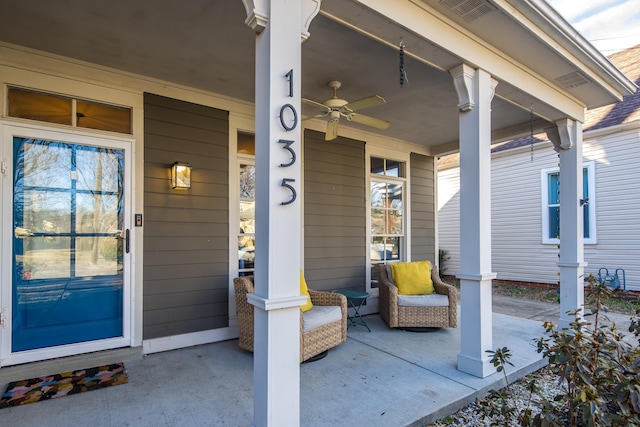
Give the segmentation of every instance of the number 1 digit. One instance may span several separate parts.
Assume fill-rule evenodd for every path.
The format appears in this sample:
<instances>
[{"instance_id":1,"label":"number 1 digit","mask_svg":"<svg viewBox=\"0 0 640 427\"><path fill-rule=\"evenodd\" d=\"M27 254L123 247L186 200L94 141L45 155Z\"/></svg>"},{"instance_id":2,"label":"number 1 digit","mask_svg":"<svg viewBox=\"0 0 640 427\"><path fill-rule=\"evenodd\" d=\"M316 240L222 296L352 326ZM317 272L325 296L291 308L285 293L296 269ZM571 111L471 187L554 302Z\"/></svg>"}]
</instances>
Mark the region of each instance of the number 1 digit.
<instances>
[{"instance_id":1,"label":"number 1 digit","mask_svg":"<svg viewBox=\"0 0 640 427\"><path fill-rule=\"evenodd\" d=\"M293 69L290 70L290 71L285 74L289 82L289 97L293 97Z\"/></svg>"}]
</instances>

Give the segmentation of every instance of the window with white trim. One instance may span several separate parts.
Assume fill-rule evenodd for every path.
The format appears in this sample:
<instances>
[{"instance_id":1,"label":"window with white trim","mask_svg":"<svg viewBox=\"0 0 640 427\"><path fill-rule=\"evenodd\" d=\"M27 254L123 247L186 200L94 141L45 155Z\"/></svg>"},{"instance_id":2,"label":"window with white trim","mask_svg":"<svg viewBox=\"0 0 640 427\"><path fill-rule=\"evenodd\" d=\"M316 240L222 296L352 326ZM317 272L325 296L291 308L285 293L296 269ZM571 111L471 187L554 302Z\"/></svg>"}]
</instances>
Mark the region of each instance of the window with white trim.
<instances>
[{"instance_id":1,"label":"window with white trim","mask_svg":"<svg viewBox=\"0 0 640 427\"><path fill-rule=\"evenodd\" d=\"M370 255L372 284L375 288L377 276L377 265L405 260L405 200L406 162L377 157L370 157L370 204L369 208L370 230Z\"/></svg>"},{"instance_id":2,"label":"window with white trim","mask_svg":"<svg viewBox=\"0 0 640 427\"><path fill-rule=\"evenodd\" d=\"M543 244L558 244L560 241L560 208L561 186L560 171L558 167L541 170L542 216L542 240ZM584 239L584 244L597 244L596 235L595 198L595 163L592 161L583 163L583 186L582 203Z\"/></svg>"},{"instance_id":3,"label":"window with white trim","mask_svg":"<svg viewBox=\"0 0 640 427\"><path fill-rule=\"evenodd\" d=\"M254 135L246 132L238 132L238 154L239 173L238 177L239 181L239 203L238 218L239 222L238 237L238 272L239 276L245 276L254 274L255 242L255 146Z\"/></svg>"}]
</instances>

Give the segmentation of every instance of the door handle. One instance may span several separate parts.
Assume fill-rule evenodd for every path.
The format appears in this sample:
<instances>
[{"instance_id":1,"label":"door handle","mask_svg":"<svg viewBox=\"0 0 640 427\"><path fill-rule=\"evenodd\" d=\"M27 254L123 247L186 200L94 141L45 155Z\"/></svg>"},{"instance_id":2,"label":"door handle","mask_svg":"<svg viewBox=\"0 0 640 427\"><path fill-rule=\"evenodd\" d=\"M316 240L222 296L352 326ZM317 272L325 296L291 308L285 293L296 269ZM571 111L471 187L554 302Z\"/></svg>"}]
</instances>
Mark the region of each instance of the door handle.
<instances>
[{"instance_id":1,"label":"door handle","mask_svg":"<svg viewBox=\"0 0 640 427\"><path fill-rule=\"evenodd\" d=\"M129 241L130 233L129 229L125 229L122 233L121 235L115 237L118 241L123 241L124 249L125 253L129 253L130 251Z\"/></svg>"}]
</instances>

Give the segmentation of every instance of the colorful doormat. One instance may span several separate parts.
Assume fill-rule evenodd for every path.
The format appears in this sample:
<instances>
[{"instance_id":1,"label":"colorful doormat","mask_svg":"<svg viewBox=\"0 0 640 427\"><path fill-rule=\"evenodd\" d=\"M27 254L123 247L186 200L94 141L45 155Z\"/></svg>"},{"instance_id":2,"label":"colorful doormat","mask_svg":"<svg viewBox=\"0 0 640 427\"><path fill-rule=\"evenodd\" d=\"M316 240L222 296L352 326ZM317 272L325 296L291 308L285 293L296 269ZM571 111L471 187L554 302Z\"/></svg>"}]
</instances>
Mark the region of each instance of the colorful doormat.
<instances>
[{"instance_id":1,"label":"colorful doormat","mask_svg":"<svg viewBox=\"0 0 640 427\"><path fill-rule=\"evenodd\" d=\"M127 383L128 378L123 362L115 364L68 372L9 383L6 391L0 400L0 409L44 400L52 399L69 395Z\"/></svg>"}]
</instances>

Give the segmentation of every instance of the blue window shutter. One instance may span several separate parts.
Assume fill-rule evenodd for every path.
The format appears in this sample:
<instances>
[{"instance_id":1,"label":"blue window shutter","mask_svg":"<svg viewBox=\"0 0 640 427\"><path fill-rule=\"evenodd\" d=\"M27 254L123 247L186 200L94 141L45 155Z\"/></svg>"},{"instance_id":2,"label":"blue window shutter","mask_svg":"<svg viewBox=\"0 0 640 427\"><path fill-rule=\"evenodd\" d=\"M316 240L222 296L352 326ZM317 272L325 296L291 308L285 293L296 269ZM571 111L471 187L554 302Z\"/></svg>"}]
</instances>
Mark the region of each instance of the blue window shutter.
<instances>
[{"instance_id":1,"label":"blue window shutter","mask_svg":"<svg viewBox=\"0 0 640 427\"><path fill-rule=\"evenodd\" d=\"M548 233L548 238L554 239L559 237L560 229L559 231L560 223L559 211L560 193L560 185L559 172L548 174L548 202L547 206L548 212L548 222L549 226Z\"/></svg>"},{"instance_id":2,"label":"blue window shutter","mask_svg":"<svg viewBox=\"0 0 640 427\"><path fill-rule=\"evenodd\" d=\"M583 209L583 238L589 238L590 236L589 212L590 212L588 203L584 203L582 207ZM583 200L587 201L589 197L588 182L588 169L584 167L583 172Z\"/></svg>"}]
</instances>

